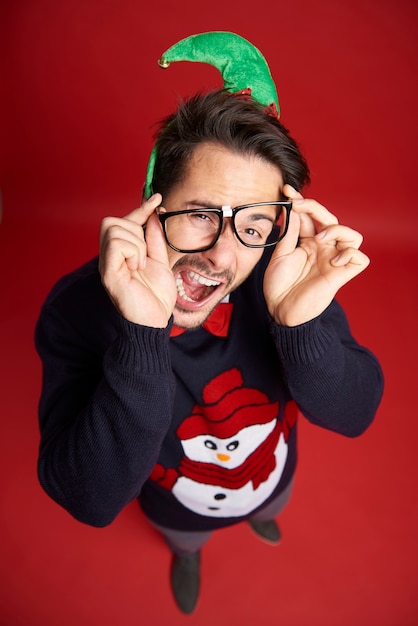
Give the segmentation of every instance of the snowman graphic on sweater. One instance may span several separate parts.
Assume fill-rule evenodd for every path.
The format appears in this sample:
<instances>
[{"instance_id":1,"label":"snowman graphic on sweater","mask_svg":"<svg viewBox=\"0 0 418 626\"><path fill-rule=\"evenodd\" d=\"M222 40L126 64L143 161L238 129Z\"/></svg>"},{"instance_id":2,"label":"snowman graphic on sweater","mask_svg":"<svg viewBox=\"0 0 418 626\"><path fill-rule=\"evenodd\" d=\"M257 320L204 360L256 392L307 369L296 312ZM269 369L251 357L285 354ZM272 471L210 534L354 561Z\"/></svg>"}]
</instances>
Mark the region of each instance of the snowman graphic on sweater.
<instances>
[{"instance_id":1,"label":"snowman graphic on sweater","mask_svg":"<svg viewBox=\"0 0 418 626\"><path fill-rule=\"evenodd\" d=\"M150 478L170 490L180 503L197 514L216 517L236 517L245 516L263 503L273 492L281 478L287 457L289 431L296 421L297 411L295 403L289 403L282 422L278 420L279 402L271 402L264 393L256 389L244 387L241 372L235 368L221 374L208 383L203 390L203 404L194 407L191 415L180 424L176 433L181 442L184 454L178 468L165 468L157 464Z\"/></svg>"}]
</instances>

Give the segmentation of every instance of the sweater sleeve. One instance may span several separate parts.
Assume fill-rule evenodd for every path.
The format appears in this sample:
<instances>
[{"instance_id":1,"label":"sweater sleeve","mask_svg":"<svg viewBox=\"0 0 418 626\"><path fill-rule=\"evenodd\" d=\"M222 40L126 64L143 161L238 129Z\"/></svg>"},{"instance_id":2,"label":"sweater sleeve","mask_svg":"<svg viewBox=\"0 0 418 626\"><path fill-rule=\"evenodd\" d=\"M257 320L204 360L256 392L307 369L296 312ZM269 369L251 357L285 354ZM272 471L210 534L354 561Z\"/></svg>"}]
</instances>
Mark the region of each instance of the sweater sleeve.
<instances>
[{"instance_id":1,"label":"sweater sleeve","mask_svg":"<svg viewBox=\"0 0 418 626\"><path fill-rule=\"evenodd\" d=\"M383 391L383 375L378 360L369 350L359 345L352 336L344 312L335 300L323 314L305 324L295 327L281 327L271 321L271 330L276 346L290 393L307 419L317 425L350 437L361 435L372 421L380 402Z\"/></svg>"},{"instance_id":2,"label":"sweater sleeve","mask_svg":"<svg viewBox=\"0 0 418 626\"><path fill-rule=\"evenodd\" d=\"M39 479L45 491L79 521L98 527L110 524L124 506L137 496L157 460L161 445L170 424L174 391L168 344L168 330L136 326L119 317L116 338L104 354L98 354L53 306L45 306L38 321L35 337L37 349L43 364L43 384L39 410L41 438L38 466Z\"/></svg>"}]
</instances>

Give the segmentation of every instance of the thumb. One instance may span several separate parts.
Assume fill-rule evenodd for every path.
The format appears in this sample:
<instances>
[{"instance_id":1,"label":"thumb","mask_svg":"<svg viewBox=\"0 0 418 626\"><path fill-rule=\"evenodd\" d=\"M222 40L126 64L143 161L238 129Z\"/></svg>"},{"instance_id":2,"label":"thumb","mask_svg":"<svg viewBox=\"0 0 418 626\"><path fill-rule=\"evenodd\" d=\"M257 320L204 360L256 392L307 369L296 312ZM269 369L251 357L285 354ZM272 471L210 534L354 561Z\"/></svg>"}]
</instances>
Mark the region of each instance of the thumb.
<instances>
[{"instance_id":1,"label":"thumb","mask_svg":"<svg viewBox=\"0 0 418 626\"><path fill-rule=\"evenodd\" d=\"M292 210L289 217L289 224L287 232L283 239L278 243L272 256L276 258L292 253L295 249L297 247L300 233L300 216ZM283 188L283 195L292 201L303 200L303 196L290 185L286 184Z\"/></svg>"},{"instance_id":2,"label":"thumb","mask_svg":"<svg viewBox=\"0 0 418 626\"><path fill-rule=\"evenodd\" d=\"M283 239L278 243L273 254L273 257L276 258L290 254L295 250L298 244L300 232L300 216L292 210L289 217L289 224L287 232Z\"/></svg>"},{"instance_id":3,"label":"thumb","mask_svg":"<svg viewBox=\"0 0 418 626\"><path fill-rule=\"evenodd\" d=\"M147 247L147 255L149 258L166 265L169 265L167 246L159 219L154 211L149 217L146 225L145 236Z\"/></svg>"}]
</instances>

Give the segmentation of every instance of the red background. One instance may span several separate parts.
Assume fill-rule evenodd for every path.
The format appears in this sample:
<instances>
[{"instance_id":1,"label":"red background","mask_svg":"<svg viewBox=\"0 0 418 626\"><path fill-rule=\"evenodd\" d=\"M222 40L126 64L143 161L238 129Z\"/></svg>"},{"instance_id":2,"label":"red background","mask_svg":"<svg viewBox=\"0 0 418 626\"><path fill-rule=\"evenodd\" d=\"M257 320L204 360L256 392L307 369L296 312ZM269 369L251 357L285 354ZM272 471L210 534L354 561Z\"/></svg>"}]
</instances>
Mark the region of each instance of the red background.
<instances>
[{"instance_id":1,"label":"red background","mask_svg":"<svg viewBox=\"0 0 418 626\"><path fill-rule=\"evenodd\" d=\"M221 82L216 69L200 64L180 63L163 72L155 63L163 51L184 36L209 30L231 30L251 40L266 56L278 89L283 121L301 144L310 162L313 182L305 194L312 195L365 235L364 249L373 259L368 271L344 288L339 296L349 315L354 335L378 354L386 375L386 392L374 424L362 438L351 441L301 422L300 465L294 497L281 518L284 540L279 549L261 545L244 525L217 533L203 553L203 593L197 613L187 619L192 624L314 626L406 626L418 624L417 576L416 413L414 406L417 342L417 228L416 193L418 4L413 0L306 0L246 5L237 0L146 4L129 0L2 0L0 7L0 40L2 68L0 181L3 199L3 219L0 227L1 359L1 539L0 624L7 626L181 625L186 619L175 609L168 587L168 553L156 533L148 527L135 502L126 508L111 526L100 531L79 524L44 495L35 477L38 436L36 408L40 384L40 366L33 347L33 328L43 299L56 278L96 254L99 222L105 214L125 214L138 204L150 149L154 122L173 109L178 97Z\"/></svg>"}]
</instances>

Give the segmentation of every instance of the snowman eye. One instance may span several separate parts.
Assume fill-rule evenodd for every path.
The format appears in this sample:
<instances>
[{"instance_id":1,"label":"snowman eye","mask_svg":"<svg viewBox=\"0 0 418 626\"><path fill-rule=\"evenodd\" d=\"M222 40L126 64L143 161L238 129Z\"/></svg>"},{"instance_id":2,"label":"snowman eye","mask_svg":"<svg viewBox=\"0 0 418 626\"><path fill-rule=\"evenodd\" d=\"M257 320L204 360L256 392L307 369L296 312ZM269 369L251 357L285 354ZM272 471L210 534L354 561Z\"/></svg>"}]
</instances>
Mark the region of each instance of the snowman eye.
<instances>
[{"instance_id":1,"label":"snowman eye","mask_svg":"<svg viewBox=\"0 0 418 626\"><path fill-rule=\"evenodd\" d=\"M212 441L210 440L206 440L204 443L204 445L208 448L213 450L217 449L217 448L216 444Z\"/></svg>"},{"instance_id":2,"label":"snowman eye","mask_svg":"<svg viewBox=\"0 0 418 626\"><path fill-rule=\"evenodd\" d=\"M239 440L238 442L237 440L230 443L226 446L227 450L230 451L235 450L239 445Z\"/></svg>"}]
</instances>

